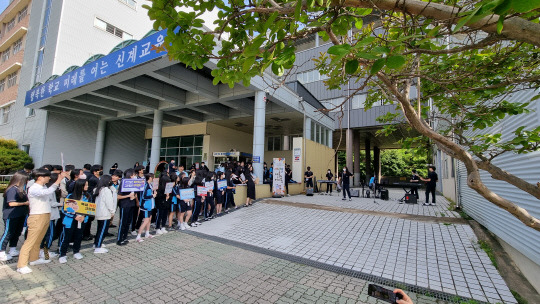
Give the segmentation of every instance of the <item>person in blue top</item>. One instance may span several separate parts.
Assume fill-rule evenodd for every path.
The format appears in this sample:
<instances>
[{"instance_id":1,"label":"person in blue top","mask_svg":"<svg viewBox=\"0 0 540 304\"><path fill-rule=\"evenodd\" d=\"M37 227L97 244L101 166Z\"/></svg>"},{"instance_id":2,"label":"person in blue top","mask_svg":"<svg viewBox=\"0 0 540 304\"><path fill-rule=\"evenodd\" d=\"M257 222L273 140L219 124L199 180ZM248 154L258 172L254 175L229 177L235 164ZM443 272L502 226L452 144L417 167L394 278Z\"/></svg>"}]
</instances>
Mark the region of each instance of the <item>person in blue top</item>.
<instances>
[{"instance_id":1,"label":"person in blue top","mask_svg":"<svg viewBox=\"0 0 540 304\"><path fill-rule=\"evenodd\" d=\"M150 229L150 224L152 215L152 211L155 207L155 199L157 192L153 189L152 184L154 176L150 173L143 175L146 181L144 190L141 195L140 208L140 212L143 216L143 220L138 231L136 242L143 242L141 235L143 231L146 231L145 238L153 238L149 231Z\"/></svg>"},{"instance_id":2,"label":"person in blue top","mask_svg":"<svg viewBox=\"0 0 540 304\"><path fill-rule=\"evenodd\" d=\"M13 175L7 188L4 194L3 207L3 219L5 224L5 228L0 240L0 261L6 261L11 260L13 256L17 256L20 254L16 249L17 243L23 229L26 217L29 213L29 201L26 192L26 185L28 178L27 174L18 172ZM11 248L8 254L7 249L8 243Z\"/></svg>"},{"instance_id":3,"label":"person in blue top","mask_svg":"<svg viewBox=\"0 0 540 304\"><path fill-rule=\"evenodd\" d=\"M78 208L77 204L69 203L69 201L64 202L65 206L63 211L65 215L63 221L63 229L60 238L60 254L59 263L67 263L67 254L69 243L73 243L73 257L76 259L82 259L84 256L80 253L81 243L83 236L84 227L87 222L89 217L87 216L76 214ZM65 199L81 200L79 201L89 202L91 198L87 193L88 187L88 181L84 179L80 179L75 182L73 192L68 195Z\"/></svg>"},{"instance_id":4,"label":"person in blue top","mask_svg":"<svg viewBox=\"0 0 540 304\"><path fill-rule=\"evenodd\" d=\"M350 176L352 176L347 167L345 167L347 166L343 167L343 171L339 173L339 181L341 182L343 190L343 196L342 200L346 200L346 194L347 194L349 198L349 202L351 200L350 187Z\"/></svg>"},{"instance_id":5,"label":"person in blue top","mask_svg":"<svg viewBox=\"0 0 540 304\"><path fill-rule=\"evenodd\" d=\"M218 181L223 180L225 180L225 176L224 172L220 171L218 171L216 178L214 181L214 195L216 199L216 213L214 217L220 214L221 214L223 205L224 204L225 194L225 188L220 189L218 186Z\"/></svg>"},{"instance_id":6,"label":"person in blue top","mask_svg":"<svg viewBox=\"0 0 540 304\"><path fill-rule=\"evenodd\" d=\"M179 197L180 183L181 177L176 175L172 175L174 176L171 176L171 182L174 182L175 184L169 197L170 203L170 207L168 220L169 226L168 224L168 229L170 230L174 229L173 226L173 219L175 214L176 214L176 218L178 222L178 227L176 228L180 229L181 227L180 219L181 217L180 206L179 201L180 201Z\"/></svg>"}]
</instances>

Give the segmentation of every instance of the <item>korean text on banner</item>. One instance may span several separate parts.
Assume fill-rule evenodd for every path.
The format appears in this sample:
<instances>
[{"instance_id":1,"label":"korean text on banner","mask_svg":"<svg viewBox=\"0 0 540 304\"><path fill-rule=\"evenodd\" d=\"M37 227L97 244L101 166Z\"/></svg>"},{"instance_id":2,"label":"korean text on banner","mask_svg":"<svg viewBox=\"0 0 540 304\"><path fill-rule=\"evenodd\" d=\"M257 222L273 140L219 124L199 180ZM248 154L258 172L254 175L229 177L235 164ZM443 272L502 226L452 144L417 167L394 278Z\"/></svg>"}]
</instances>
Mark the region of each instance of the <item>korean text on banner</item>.
<instances>
[{"instance_id":1,"label":"korean text on banner","mask_svg":"<svg viewBox=\"0 0 540 304\"><path fill-rule=\"evenodd\" d=\"M193 199L195 197L194 193L194 189L192 188L187 188L185 189L180 189L180 199L185 200Z\"/></svg>"},{"instance_id":2,"label":"korean text on banner","mask_svg":"<svg viewBox=\"0 0 540 304\"><path fill-rule=\"evenodd\" d=\"M283 158L274 158L273 161L273 186L272 193L273 191L273 196L284 196L285 194L285 159Z\"/></svg>"},{"instance_id":3,"label":"korean text on banner","mask_svg":"<svg viewBox=\"0 0 540 304\"><path fill-rule=\"evenodd\" d=\"M227 181L225 180L219 180L217 184L219 190L224 190L227 186Z\"/></svg>"},{"instance_id":4,"label":"korean text on banner","mask_svg":"<svg viewBox=\"0 0 540 304\"><path fill-rule=\"evenodd\" d=\"M212 181L207 181L209 182L205 182L205 186L207 189L207 191L213 191L214 187L214 182Z\"/></svg>"},{"instance_id":5,"label":"korean text on banner","mask_svg":"<svg viewBox=\"0 0 540 304\"><path fill-rule=\"evenodd\" d=\"M200 196L207 196L207 192L208 192L207 188L203 186L197 186L197 195Z\"/></svg>"},{"instance_id":6,"label":"korean text on banner","mask_svg":"<svg viewBox=\"0 0 540 304\"><path fill-rule=\"evenodd\" d=\"M159 187L159 180L158 178L154 178L153 180L152 187L153 190L157 190Z\"/></svg>"},{"instance_id":7,"label":"korean text on banner","mask_svg":"<svg viewBox=\"0 0 540 304\"><path fill-rule=\"evenodd\" d=\"M144 179L124 179L123 178L121 187L122 185L121 191L124 192L139 192L144 191L145 186L145 182L146 183Z\"/></svg>"},{"instance_id":8,"label":"korean text on banner","mask_svg":"<svg viewBox=\"0 0 540 304\"><path fill-rule=\"evenodd\" d=\"M91 216L95 216L96 212L96 204L94 203L71 199L65 199L64 203L64 207L63 210L68 213L72 213Z\"/></svg>"},{"instance_id":9,"label":"korean text on banner","mask_svg":"<svg viewBox=\"0 0 540 304\"><path fill-rule=\"evenodd\" d=\"M174 183L172 182L168 183L166 183L165 190L165 194L169 194L171 193L174 186Z\"/></svg>"}]
</instances>

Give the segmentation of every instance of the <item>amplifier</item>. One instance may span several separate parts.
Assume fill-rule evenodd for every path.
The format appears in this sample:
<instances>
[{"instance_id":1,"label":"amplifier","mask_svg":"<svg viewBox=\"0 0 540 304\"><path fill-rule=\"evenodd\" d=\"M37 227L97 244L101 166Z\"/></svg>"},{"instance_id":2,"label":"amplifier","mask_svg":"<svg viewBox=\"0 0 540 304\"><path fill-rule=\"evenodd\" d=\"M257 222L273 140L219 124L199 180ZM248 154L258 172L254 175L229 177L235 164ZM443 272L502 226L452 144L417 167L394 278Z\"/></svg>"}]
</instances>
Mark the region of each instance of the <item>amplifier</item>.
<instances>
[{"instance_id":1,"label":"amplifier","mask_svg":"<svg viewBox=\"0 0 540 304\"><path fill-rule=\"evenodd\" d=\"M417 199L415 195L407 194L405 196L405 203L412 204L417 204Z\"/></svg>"},{"instance_id":2,"label":"amplifier","mask_svg":"<svg viewBox=\"0 0 540 304\"><path fill-rule=\"evenodd\" d=\"M381 190L380 191L380 199L385 200L389 200L389 193L387 189L383 189Z\"/></svg>"}]
</instances>

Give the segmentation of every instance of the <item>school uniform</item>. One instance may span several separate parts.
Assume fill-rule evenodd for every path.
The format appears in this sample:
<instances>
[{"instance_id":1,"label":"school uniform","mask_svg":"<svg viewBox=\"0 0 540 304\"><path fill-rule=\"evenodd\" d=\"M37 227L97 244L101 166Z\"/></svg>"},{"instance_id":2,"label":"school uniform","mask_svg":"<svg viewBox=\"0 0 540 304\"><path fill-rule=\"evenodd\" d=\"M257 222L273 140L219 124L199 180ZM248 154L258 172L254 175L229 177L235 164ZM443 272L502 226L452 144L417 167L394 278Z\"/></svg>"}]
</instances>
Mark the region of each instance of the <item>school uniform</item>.
<instances>
[{"instance_id":1,"label":"school uniform","mask_svg":"<svg viewBox=\"0 0 540 304\"><path fill-rule=\"evenodd\" d=\"M227 188L225 192L225 209L226 211L228 207L236 207L235 203L234 198L235 189L229 189ZM227 187L235 187L236 185L234 184L232 179L229 179L227 182Z\"/></svg>"},{"instance_id":2,"label":"school uniform","mask_svg":"<svg viewBox=\"0 0 540 304\"><path fill-rule=\"evenodd\" d=\"M117 242L119 245L124 242L127 242L127 236L129 231L129 227L132 222L134 211L135 213L136 203L135 199L132 199L128 198L119 199L120 211L120 224L118 229ZM120 185L118 189L118 195L123 196L129 195L131 192L122 192L122 186Z\"/></svg>"},{"instance_id":3,"label":"school uniform","mask_svg":"<svg viewBox=\"0 0 540 304\"><path fill-rule=\"evenodd\" d=\"M347 198L346 197L346 194L348 194L349 199L351 199L350 190L350 176L352 176L352 174L348 172L341 172L340 175L341 182L343 190L343 199Z\"/></svg>"},{"instance_id":4,"label":"school uniform","mask_svg":"<svg viewBox=\"0 0 540 304\"><path fill-rule=\"evenodd\" d=\"M51 207L51 211L50 222L49 227L43 239L40 247L41 249L45 248L50 249L54 240L58 236L55 234L56 228L56 221L60 219L60 212L58 208L64 204L58 202L57 199L56 193L52 193L49 197Z\"/></svg>"},{"instance_id":5,"label":"school uniform","mask_svg":"<svg viewBox=\"0 0 540 304\"><path fill-rule=\"evenodd\" d=\"M212 217L213 214L215 210L215 198L216 188L215 183L212 179L212 186L208 191L207 196L205 200L204 207L204 218L207 219L208 217ZM210 205L210 209L208 212L208 205Z\"/></svg>"},{"instance_id":6,"label":"school uniform","mask_svg":"<svg viewBox=\"0 0 540 304\"><path fill-rule=\"evenodd\" d=\"M84 220L81 223L75 220L76 215L74 211L69 208L67 210L63 210L64 214L63 225L63 230L60 236L60 257L66 256L68 251L69 243L73 243L73 254L79 253L83 236L84 227L88 222L90 216L84 216ZM90 202L90 196L85 195L79 200L86 202ZM65 198L72 198L72 193Z\"/></svg>"},{"instance_id":7,"label":"school uniform","mask_svg":"<svg viewBox=\"0 0 540 304\"><path fill-rule=\"evenodd\" d=\"M179 199L176 197L180 195L179 194L180 186L179 185L175 185L172 190L172 191L170 195L170 212L176 213L176 212L180 211ZM169 224L172 225L172 223Z\"/></svg>"},{"instance_id":8,"label":"school uniform","mask_svg":"<svg viewBox=\"0 0 540 304\"><path fill-rule=\"evenodd\" d=\"M5 228L0 241L0 251L5 251L10 248L7 247L16 248L18 240L22 232L29 209L27 205L13 207L9 206L9 202L14 202L21 203L28 202L28 198L25 192L19 190L17 187L13 186L6 191L4 195L3 210L3 219L5 224Z\"/></svg>"},{"instance_id":9,"label":"school uniform","mask_svg":"<svg viewBox=\"0 0 540 304\"><path fill-rule=\"evenodd\" d=\"M164 190L159 190L158 188L155 200L156 214L156 229L161 229L161 228L166 226L166 224L168 213L171 207L169 206L170 204L166 198L166 193L165 195Z\"/></svg>"},{"instance_id":10,"label":"school uniform","mask_svg":"<svg viewBox=\"0 0 540 304\"><path fill-rule=\"evenodd\" d=\"M180 210L181 213L184 213L190 210L191 206L191 204L190 200L187 200L187 203L185 200L179 199L178 198L178 203ZM180 197L180 189L186 189L179 186L178 187L178 194Z\"/></svg>"},{"instance_id":11,"label":"school uniform","mask_svg":"<svg viewBox=\"0 0 540 304\"><path fill-rule=\"evenodd\" d=\"M91 202L95 202L94 198L93 191L97 186L99 182L99 178L92 174L88 180L88 192L87 192L90 196L89 198ZM94 217L90 217L88 221L83 232L83 237L87 240L91 239L92 238L90 230L91 230L92 222L94 221Z\"/></svg>"},{"instance_id":12,"label":"school uniform","mask_svg":"<svg viewBox=\"0 0 540 304\"><path fill-rule=\"evenodd\" d=\"M146 183L145 188L141 195L140 210L141 215L142 214L143 218L150 218L152 215L152 211L155 207L155 201L154 201L152 185L148 183Z\"/></svg>"},{"instance_id":13,"label":"school uniform","mask_svg":"<svg viewBox=\"0 0 540 304\"><path fill-rule=\"evenodd\" d=\"M134 211L132 218L131 229L133 231L138 231L142 223L142 221L144 217L144 215L136 208ZM142 192L137 192L136 195L138 199L140 207L142 199L141 195L144 191ZM137 176L136 179L143 179L143 177L141 177Z\"/></svg>"},{"instance_id":14,"label":"school uniform","mask_svg":"<svg viewBox=\"0 0 540 304\"><path fill-rule=\"evenodd\" d=\"M96 202L96 218L98 226L96 232L95 236L94 241L95 248L101 248L103 240L107 233L110 224L110 220L114 214L116 210L117 205L114 196L116 190L113 185L107 188L106 187L102 188L96 197L95 204Z\"/></svg>"},{"instance_id":15,"label":"school uniform","mask_svg":"<svg viewBox=\"0 0 540 304\"><path fill-rule=\"evenodd\" d=\"M206 203L202 201L202 197L198 195L197 190L197 186L201 186L199 184L195 184L194 182L193 186L195 193L195 198L193 201L193 210L192 214L191 221L192 224L196 222L197 222L199 214L200 214L203 202L204 203Z\"/></svg>"}]
</instances>

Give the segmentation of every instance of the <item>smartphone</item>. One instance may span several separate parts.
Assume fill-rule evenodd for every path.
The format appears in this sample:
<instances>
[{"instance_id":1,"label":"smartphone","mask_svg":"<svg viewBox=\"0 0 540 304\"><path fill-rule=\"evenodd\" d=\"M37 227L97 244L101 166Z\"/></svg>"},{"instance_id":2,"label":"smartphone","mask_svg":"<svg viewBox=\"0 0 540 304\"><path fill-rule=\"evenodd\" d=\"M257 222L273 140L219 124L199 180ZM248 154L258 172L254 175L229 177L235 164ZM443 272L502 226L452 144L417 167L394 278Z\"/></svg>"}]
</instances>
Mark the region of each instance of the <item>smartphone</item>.
<instances>
[{"instance_id":1,"label":"smartphone","mask_svg":"<svg viewBox=\"0 0 540 304\"><path fill-rule=\"evenodd\" d=\"M396 300L404 298L403 297L401 293L393 293L393 290L390 290L380 286L372 284L369 284L368 289L368 295L387 302L390 303L397 304Z\"/></svg>"}]
</instances>

